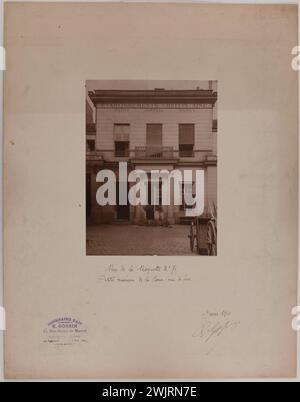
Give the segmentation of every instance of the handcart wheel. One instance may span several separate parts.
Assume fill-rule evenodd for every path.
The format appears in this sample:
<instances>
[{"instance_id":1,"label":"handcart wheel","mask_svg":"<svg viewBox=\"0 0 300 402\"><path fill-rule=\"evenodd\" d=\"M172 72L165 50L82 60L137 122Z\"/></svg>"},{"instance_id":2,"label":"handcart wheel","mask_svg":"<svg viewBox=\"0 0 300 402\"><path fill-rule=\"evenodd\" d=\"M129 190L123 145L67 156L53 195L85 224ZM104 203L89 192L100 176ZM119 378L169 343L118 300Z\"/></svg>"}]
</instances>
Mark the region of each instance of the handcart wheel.
<instances>
[{"instance_id":1,"label":"handcart wheel","mask_svg":"<svg viewBox=\"0 0 300 402\"><path fill-rule=\"evenodd\" d=\"M207 245L208 255L216 256L217 254L217 229L214 220L212 220L208 222L207 233Z\"/></svg>"}]
</instances>

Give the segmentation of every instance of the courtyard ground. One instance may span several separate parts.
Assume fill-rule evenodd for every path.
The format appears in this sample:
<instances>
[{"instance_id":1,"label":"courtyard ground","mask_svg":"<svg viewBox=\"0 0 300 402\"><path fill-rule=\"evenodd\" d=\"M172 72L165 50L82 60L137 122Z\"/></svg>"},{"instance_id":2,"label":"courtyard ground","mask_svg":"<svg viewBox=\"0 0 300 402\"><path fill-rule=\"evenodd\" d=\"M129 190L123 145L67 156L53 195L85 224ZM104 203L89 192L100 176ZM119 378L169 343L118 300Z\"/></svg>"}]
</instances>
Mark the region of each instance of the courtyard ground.
<instances>
[{"instance_id":1,"label":"courtyard ground","mask_svg":"<svg viewBox=\"0 0 300 402\"><path fill-rule=\"evenodd\" d=\"M114 224L104 225L95 225L87 226L86 238L87 240L86 250L87 255L171 255L197 255L190 251L189 240L188 236L189 232L189 225L173 225L169 227L155 226L140 226L128 224Z\"/></svg>"}]
</instances>

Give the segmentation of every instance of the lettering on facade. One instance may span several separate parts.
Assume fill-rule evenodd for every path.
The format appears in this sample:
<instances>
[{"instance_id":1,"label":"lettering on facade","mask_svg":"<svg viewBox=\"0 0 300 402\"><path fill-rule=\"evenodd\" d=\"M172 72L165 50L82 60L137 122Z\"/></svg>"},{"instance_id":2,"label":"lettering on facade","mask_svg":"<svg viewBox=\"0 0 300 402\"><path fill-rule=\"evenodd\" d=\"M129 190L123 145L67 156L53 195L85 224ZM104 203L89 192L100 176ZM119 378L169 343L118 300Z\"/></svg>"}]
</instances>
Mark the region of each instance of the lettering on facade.
<instances>
[{"instance_id":1,"label":"lettering on facade","mask_svg":"<svg viewBox=\"0 0 300 402\"><path fill-rule=\"evenodd\" d=\"M128 103L102 103L97 105L98 108L103 109L111 108L114 109L152 109L150 110L157 109L207 109L207 108L211 109L213 105L209 104L188 104L166 103L161 104L155 103L138 103L134 104Z\"/></svg>"}]
</instances>

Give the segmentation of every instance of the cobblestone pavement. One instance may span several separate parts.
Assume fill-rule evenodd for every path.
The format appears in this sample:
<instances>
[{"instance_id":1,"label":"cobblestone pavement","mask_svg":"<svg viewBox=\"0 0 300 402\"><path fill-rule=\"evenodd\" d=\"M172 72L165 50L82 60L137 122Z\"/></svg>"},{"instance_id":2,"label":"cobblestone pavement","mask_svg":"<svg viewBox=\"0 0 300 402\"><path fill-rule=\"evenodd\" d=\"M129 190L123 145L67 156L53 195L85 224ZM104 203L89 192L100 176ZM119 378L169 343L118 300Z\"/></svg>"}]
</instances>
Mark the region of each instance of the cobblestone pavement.
<instances>
[{"instance_id":1,"label":"cobblestone pavement","mask_svg":"<svg viewBox=\"0 0 300 402\"><path fill-rule=\"evenodd\" d=\"M173 225L169 227L153 226L140 226L128 224L118 224L104 225L99 225L87 226L87 255L197 255L190 252L189 240L188 236L189 232L189 225Z\"/></svg>"}]
</instances>

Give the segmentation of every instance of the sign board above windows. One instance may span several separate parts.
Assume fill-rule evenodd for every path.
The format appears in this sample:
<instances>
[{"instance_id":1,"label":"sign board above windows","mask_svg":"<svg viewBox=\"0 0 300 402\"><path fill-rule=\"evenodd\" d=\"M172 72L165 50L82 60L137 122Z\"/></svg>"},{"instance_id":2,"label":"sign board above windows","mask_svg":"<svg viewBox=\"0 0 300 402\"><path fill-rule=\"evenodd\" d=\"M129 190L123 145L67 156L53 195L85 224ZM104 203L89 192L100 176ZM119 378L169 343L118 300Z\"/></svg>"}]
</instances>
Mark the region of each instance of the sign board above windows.
<instances>
[{"instance_id":1,"label":"sign board above windows","mask_svg":"<svg viewBox=\"0 0 300 402\"><path fill-rule=\"evenodd\" d=\"M187 104L165 103L160 104L156 103L136 103L138 104L130 103L99 103L98 105L97 103L97 108L103 109L107 109L111 108L116 109L168 109L212 109L212 104Z\"/></svg>"}]
</instances>

